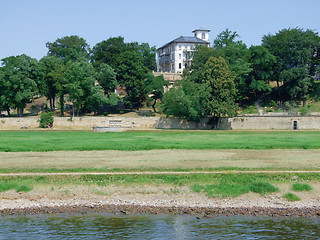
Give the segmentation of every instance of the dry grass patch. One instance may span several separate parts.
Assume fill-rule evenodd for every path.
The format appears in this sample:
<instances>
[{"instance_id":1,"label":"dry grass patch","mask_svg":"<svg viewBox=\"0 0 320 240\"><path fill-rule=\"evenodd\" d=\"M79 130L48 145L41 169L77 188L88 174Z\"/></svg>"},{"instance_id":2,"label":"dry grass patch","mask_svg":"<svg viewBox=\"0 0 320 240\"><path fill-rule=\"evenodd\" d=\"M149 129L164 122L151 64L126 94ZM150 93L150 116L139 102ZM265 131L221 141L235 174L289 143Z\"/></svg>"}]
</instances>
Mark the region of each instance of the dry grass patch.
<instances>
[{"instance_id":1,"label":"dry grass patch","mask_svg":"<svg viewBox=\"0 0 320 240\"><path fill-rule=\"evenodd\" d=\"M139 151L68 151L46 152L2 152L0 155L0 169L36 169L40 170L53 168L58 169L77 169L81 168L100 169L139 169L143 170L154 169L194 169L225 168L232 167L253 169L256 168L272 168L277 169L281 168L302 169L320 169L320 150L294 150L290 149L262 150L244 150L235 149L231 150L161 150Z\"/></svg>"}]
</instances>

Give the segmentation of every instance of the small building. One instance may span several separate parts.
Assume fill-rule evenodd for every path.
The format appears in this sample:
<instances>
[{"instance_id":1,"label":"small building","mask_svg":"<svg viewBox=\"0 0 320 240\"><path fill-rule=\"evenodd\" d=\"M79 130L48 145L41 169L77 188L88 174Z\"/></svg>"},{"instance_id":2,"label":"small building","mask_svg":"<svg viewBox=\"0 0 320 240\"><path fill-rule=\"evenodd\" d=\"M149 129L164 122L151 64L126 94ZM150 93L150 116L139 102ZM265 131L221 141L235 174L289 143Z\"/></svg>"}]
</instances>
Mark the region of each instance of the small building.
<instances>
[{"instance_id":1,"label":"small building","mask_svg":"<svg viewBox=\"0 0 320 240\"><path fill-rule=\"evenodd\" d=\"M209 38L209 34L210 30L204 29L197 29L193 31L194 36L190 37L186 36L181 36L164 45L157 50L157 71L161 72L182 73L185 68L191 64L192 58L192 53L198 45L203 45L208 46L210 45Z\"/></svg>"}]
</instances>

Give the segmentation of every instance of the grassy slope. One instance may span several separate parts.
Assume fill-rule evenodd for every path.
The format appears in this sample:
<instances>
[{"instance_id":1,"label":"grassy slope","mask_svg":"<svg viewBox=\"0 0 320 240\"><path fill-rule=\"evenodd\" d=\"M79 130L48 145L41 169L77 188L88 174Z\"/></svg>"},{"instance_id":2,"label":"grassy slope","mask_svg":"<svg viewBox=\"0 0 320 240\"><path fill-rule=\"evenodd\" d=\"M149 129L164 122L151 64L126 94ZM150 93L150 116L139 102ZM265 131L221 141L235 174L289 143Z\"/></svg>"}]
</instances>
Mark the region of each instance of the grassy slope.
<instances>
[{"instance_id":1,"label":"grassy slope","mask_svg":"<svg viewBox=\"0 0 320 240\"><path fill-rule=\"evenodd\" d=\"M136 150L167 149L320 149L320 132L291 132L287 131L263 132L247 132L225 131L134 131L115 133L110 133L82 132L76 131L72 132L56 131L4 131L0 133L0 152L11 151L9 152L40 151L53 151L92 150L125 150L123 151Z\"/></svg>"}]
</instances>

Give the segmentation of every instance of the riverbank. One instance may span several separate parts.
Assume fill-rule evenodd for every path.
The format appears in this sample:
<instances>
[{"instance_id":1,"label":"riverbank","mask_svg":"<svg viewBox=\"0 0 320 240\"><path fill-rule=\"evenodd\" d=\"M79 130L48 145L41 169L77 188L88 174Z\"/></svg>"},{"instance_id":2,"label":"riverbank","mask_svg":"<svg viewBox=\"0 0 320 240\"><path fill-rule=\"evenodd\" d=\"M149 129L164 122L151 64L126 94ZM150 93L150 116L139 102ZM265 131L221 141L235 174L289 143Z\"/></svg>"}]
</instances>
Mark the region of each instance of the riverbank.
<instances>
[{"instance_id":1,"label":"riverbank","mask_svg":"<svg viewBox=\"0 0 320 240\"><path fill-rule=\"evenodd\" d=\"M113 187L109 187L109 192L104 192L100 189L92 189L91 192L87 191L82 187L78 187L76 191L69 188L69 190L63 189L50 192L40 188L28 193L18 193L11 190L1 194L0 207L0 214L10 215L41 214L76 213L80 214L93 213L136 214L167 214L182 215L180 214L194 215L198 217L212 217L220 215L232 216L233 215L244 215L287 216L314 217L320 217L320 197L318 193L318 186L310 193L298 193L302 200L294 202L290 202L283 198L281 193L273 193L262 196L255 193L248 193L235 198L209 198L203 194L193 193L186 187L178 189L162 186L157 189L145 186L139 189L133 187L125 188ZM283 189L287 186L279 186Z\"/></svg>"}]
</instances>

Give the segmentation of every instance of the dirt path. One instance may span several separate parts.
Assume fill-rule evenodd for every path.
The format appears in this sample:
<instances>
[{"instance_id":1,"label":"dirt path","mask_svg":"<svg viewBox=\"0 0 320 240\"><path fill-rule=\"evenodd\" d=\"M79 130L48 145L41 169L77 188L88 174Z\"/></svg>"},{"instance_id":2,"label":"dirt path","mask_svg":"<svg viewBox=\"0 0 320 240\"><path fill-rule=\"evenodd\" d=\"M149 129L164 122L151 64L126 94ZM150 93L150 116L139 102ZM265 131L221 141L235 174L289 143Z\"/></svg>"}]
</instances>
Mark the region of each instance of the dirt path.
<instances>
[{"instance_id":1,"label":"dirt path","mask_svg":"<svg viewBox=\"0 0 320 240\"><path fill-rule=\"evenodd\" d=\"M275 170L265 170L257 171L253 170L251 171L198 171L174 172L148 171L140 172L142 171L132 172L72 172L50 173L39 173L33 172L23 173L25 172L19 173L0 173L0 177L9 176L68 176L91 175L157 175L166 174L172 175L195 174L227 174L234 173L232 174L243 173L265 173L269 174L280 173L320 173L320 169L319 171L315 170L314 171L292 170L285 170L281 171Z\"/></svg>"},{"instance_id":2,"label":"dirt path","mask_svg":"<svg viewBox=\"0 0 320 240\"><path fill-rule=\"evenodd\" d=\"M270 168L277 169L281 168L300 169L320 169L320 149L313 150L291 149L261 150L246 150L232 149L230 150L161 150L139 151L67 151L45 152L0 152L0 168L5 169L11 168L30 169L34 168L41 169L55 168L60 169L82 168L135 169L139 170L142 169L186 169L232 167L236 167L253 169L258 168Z\"/></svg>"}]
</instances>

